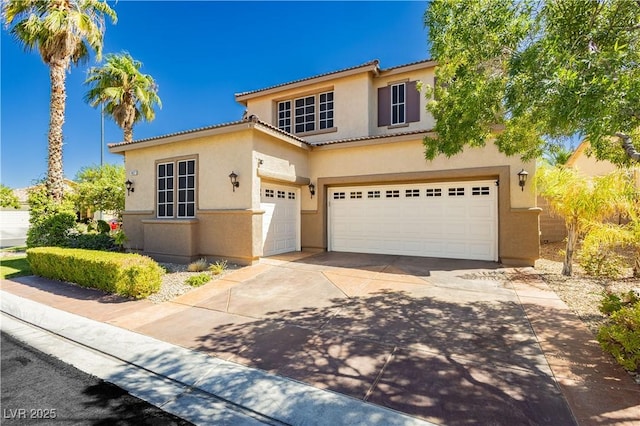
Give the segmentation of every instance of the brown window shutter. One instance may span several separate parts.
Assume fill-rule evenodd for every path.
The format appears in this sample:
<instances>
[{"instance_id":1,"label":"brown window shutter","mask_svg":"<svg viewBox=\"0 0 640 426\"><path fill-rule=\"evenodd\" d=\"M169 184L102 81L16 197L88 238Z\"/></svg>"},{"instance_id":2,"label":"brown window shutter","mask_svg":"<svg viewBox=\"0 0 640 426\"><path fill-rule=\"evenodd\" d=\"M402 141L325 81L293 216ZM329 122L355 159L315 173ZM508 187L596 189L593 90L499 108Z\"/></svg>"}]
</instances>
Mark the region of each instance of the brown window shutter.
<instances>
[{"instance_id":1,"label":"brown window shutter","mask_svg":"<svg viewBox=\"0 0 640 426\"><path fill-rule=\"evenodd\" d=\"M406 122L416 122L420 121L420 92L417 90L416 81L411 81L406 83Z\"/></svg>"},{"instance_id":2,"label":"brown window shutter","mask_svg":"<svg viewBox=\"0 0 640 426\"><path fill-rule=\"evenodd\" d=\"M378 127L385 126L389 126L391 123L391 91L389 86L378 88Z\"/></svg>"}]
</instances>

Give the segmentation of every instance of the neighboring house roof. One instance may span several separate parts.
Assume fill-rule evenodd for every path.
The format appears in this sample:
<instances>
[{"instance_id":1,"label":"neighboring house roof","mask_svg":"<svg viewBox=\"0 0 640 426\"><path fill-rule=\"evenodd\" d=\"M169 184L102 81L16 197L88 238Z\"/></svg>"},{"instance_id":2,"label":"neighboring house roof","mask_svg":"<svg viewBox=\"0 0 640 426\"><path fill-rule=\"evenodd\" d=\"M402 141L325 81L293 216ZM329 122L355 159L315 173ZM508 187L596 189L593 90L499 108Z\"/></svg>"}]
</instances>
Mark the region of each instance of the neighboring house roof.
<instances>
[{"instance_id":1,"label":"neighboring house roof","mask_svg":"<svg viewBox=\"0 0 640 426\"><path fill-rule=\"evenodd\" d=\"M590 147L590 143L585 139L586 140L583 140L572 154L567 161L565 165L568 167L573 167L578 159L585 154L585 150Z\"/></svg>"}]
</instances>

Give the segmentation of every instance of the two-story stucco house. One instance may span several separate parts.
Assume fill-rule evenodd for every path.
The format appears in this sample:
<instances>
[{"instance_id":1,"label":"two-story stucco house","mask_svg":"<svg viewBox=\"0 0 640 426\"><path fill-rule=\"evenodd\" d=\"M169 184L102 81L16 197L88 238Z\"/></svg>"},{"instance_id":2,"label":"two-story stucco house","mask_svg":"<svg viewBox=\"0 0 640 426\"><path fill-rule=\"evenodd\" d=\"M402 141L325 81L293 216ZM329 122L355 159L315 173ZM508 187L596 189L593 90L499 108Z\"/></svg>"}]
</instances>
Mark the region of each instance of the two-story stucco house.
<instances>
[{"instance_id":1,"label":"two-story stucco house","mask_svg":"<svg viewBox=\"0 0 640 426\"><path fill-rule=\"evenodd\" d=\"M236 101L246 106L246 117L242 120L137 141L109 145L110 152L124 154L128 180L132 181L134 190L127 198L123 220L131 251L141 252L157 259L186 262L200 257L223 258L246 264L274 254L300 250L324 250L500 261L505 264L532 265L539 253L539 228L535 194L528 183L526 188L519 187L518 172L524 169L533 177L536 164L501 154L491 142L485 148L470 148L458 155L425 161L422 140L434 127L433 117L425 110L426 100L415 88L418 81L433 84L435 62L427 60L382 70L377 61L321 75L235 95Z\"/></svg>"}]
</instances>

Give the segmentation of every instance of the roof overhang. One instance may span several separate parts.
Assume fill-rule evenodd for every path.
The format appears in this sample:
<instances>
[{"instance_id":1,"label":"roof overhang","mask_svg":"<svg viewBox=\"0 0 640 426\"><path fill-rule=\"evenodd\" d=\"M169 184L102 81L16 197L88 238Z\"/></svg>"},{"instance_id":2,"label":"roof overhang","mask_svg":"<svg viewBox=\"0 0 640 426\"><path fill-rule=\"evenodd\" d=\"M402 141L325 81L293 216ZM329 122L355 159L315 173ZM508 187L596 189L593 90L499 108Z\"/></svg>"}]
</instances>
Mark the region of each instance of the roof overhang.
<instances>
[{"instance_id":1,"label":"roof overhang","mask_svg":"<svg viewBox=\"0 0 640 426\"><path fill-rule=\"evenodd\" d=\"M249 119L225 124L202 128L151 138L134 141L129 143L123 142L108 145L109 152L123 154L128 151L146 148L192 140L198 138L228 134L253 129L262 133L303 149L309 149L309 145L303 140L257 120L255 119Z\"/></svg>"},{"instance_id":2,"label":"roof overhang","mask_svg":"<svg viewBox=\"0 0 640 426\"><path fill-rule=\"evenodd\" d=\"M379 61L376 60L357 66L312 77L299 80L249 92L240 93L235 95L236 101L245 105L248 100L260 97L276 94L284 91L303 87L314 84L335 80L335 79L359 74L371 72L377 75L379 71Z\"/></svg>"}]
</instances>

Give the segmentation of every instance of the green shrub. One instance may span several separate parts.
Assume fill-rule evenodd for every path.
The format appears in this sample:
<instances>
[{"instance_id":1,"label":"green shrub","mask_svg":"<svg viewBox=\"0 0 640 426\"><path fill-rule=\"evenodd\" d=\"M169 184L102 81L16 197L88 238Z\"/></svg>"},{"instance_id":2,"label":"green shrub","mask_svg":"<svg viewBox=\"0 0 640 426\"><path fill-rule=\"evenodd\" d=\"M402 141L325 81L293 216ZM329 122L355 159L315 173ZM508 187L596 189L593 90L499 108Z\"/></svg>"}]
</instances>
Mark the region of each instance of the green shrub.
<instances>
[{"instance_id":1,"label":"green shrub","mask_svg":"<svg viewBox=\"0 0 640 426\"><path fill-rule=\"evenodd\" d=\"M108 222L105 221L100 219L100 220L97 221L97 229L99 233L104 234L108 234L111 230L111 228Z\"/></svg>"},{"instance_id":2,"label":"green shrub","mask_svg":"<svg viewBox=\"0 0 640 426\"><path fill-rule=\"evenodd\" d=\"M602 348L613 355L617 362L629 371L640 371L640 302L637 302L632 305L622 307L618 310L612 313L607 324L601 327L598 333L597 338Z\"/></svg>"},{"instance_id":3,"label":"green shrub","mask_svg":"<svg viewBox=\"0 0 640 426\"><path fill-rule=\"evenodd\" d=\"M222 274L227 267L227 262L228 261L224 260L223 261L219 261L209 267L209 271L211 271L214 275L218 275Z\"/></svg>"},{"instance_id":4,"label":"green shrub","mask_svg":"<svg viewBox=\"0 0 640 426\"><path fill-rule=\"evenodd\" d=\"M200 274L192 276L188 278L187 278L185 282L189 285L193 287L198 287L203 285L210 281L212 278L210 274L206 273L200 273Z\"/></svg>"},{"instance_id":5,"label":"green shrub","mask_svg":"<svg viewBox=\"0 0 640 426\"><path fill-rule=\"evenodd\" d=\"M603 294L603 298L600 303L599 308L600 312L608 316L618 311L624 307L633 305L634 304L640 302L640 296L633 291L630 291L620 296L614 293L606 292Z\"/></svg>"},{"instance_id":6,"label":"green shrub","mask_svg":"<svg viewBox=\"0 0 640 426\"><path fill-rule=\"evenodd\" d=\"M30 210L30 225L27 235L27 247L58 246L63 247L67 245L70 232L74 229L76 218L72 203L66 199L59 203L55 203L48 197L46 187L43 183L34 187L29 190L28 199Z\"/></svg>"},{"instance_id":7,"label":"green shrub","mask_svg":"<svg viewBox=\"0 0 640 426\"><path fill-rule=\"evenodd\" d=\"M142 298L158 291L161 285L162 269L156 262L149 258L141 255L68 248L52 247L41 247L27 249L27 258L34 274L48 278L75 283L81 286L95 288L108 292L130 297Z\"/></svg>"},{"instance_id":8,"label":"green shrub","mask_svg":"<svg viewBox=\"0 0 640 426\"><path fill-rule=\"evenodd\" d=\"M56 246L63 247L68 246L68 238L75 225L75 215L65 212L55 213L43 215L37 222L32 223L27 233L27 238L26 242L28 247Z\"/></svg>"},{"instance_id":9,"label":"green shrub","mask_svg":"<svg viewBox=\"0 0 640 426\"><path fill-rule=\"evenodd\" d=\"M207 270L209 264L208 263L206 259L203 258L189 264L187 268L188 272L202 272L206 270Z\"/></svg>"},{"instance_id":10,"label":"green shrub","mask_svg":"<svg viewBox=\"0 0 640 426\"><path fill-rule=\"evenodd\" d=\"M95 250L113 251L117 248L115 240L110 234L97 234L93 233L87 234L79 233L81 234L73 234L69 236L67 246L71 248L77 248Z\"/></svg>"}]
</instances>

